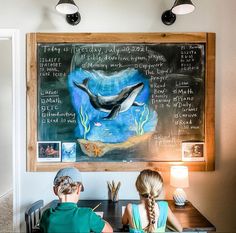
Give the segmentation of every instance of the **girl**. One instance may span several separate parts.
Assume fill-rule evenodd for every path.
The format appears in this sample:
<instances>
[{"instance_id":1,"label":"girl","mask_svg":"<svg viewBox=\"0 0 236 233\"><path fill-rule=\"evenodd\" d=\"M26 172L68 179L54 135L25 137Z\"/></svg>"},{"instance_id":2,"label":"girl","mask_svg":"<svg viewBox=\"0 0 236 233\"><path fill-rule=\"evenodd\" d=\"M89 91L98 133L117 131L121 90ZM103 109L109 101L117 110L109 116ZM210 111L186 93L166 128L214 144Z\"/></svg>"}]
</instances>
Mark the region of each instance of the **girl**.
<instances>
[{"instance_id":1,"label":"girl","mask_svg":"<svg viewBox=\"0 0 236 233\"><path fill-rule=\"evenodd\" d=\"M151 170L147 169L142 171L139 175L136 181L136 188L139 193L140 197L140 202L138 205L129 203L126 207L124 214L122 218L122 222L124 225L129 224L129 230L131 233L156 232L165 232L167 220L171 226L178 232L182 232L182 227L171 211L166 201L156 201L162 190L163 186L163 180L161 176L158 172Z\"/></svg>"}]
</instances>

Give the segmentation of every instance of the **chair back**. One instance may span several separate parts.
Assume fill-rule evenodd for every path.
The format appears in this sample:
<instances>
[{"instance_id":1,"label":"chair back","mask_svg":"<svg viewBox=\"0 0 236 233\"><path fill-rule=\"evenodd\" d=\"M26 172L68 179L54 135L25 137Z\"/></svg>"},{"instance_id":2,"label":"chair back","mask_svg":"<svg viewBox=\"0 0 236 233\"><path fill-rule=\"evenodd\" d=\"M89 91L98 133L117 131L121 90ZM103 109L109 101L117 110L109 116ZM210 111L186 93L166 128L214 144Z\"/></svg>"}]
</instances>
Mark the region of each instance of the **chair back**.
<instances>
[{"instance_id":1,"label":"chair back","mask_svg":"<svg viewBox=\"0 0 236 233\"><path fill-rule=\"evenodd\" d=\"M42 214L41 210L44 204L43 200L40 200L32 204L26 209L25 213L26 231L28 233L33 233L34 227L36 227L36 226L40 219Z\"/></svg>"}]
</instances>

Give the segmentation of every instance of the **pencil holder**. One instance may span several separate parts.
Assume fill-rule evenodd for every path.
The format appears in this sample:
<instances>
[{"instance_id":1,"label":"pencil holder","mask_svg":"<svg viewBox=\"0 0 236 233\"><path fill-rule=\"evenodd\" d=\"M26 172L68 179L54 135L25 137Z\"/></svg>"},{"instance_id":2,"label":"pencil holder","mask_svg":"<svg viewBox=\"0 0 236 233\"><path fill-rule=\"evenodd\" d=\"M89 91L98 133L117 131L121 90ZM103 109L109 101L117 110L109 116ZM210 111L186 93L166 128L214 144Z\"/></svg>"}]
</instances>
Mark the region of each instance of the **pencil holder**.
<instances>
[{"instance_id":1,"label":"pencil holder","mask_svg":"<svg viewBox=\"0 0 236 233\"><path fill-rule=\"evenodd\" d=\"M118 200L118 194L116 195L114 195L114 193L110 191L108 191L108 196L109 200L113 202L117 202Z\"/></svg>"},{"instance_id":2,"label":"pencil holder","mask_svg":"<svg viewBox=\"0 0 236 233\"><path fill-rule=\"evenodd\" d=\"M109 200L111 200L113 202L118 202L119 198L118 197L119 187L120 189L121 184L119 181L116 186L116 184L115 184L114 180L111 182L107 182L108 186L108 196Z\"/></svg>"}]
</instances>

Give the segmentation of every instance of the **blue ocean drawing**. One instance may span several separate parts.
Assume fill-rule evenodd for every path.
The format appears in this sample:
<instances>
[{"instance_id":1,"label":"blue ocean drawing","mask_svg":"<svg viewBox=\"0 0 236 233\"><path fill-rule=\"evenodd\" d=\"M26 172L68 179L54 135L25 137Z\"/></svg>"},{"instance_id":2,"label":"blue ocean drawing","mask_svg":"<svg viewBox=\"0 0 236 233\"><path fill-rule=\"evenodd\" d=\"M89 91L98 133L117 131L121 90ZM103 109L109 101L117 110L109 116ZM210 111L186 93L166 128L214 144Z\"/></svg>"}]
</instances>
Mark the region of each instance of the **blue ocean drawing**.
<instances>
[{"instance_id":1,"label":"blue ocean drawing","mask_svg":"<svg viewBox=\"0 0 236 233\"><path fill-rule=\"evenodd\" d=\"M127 139L133 136L139 136L149 132L155 131L158 119L157 118L157 112L152 109L149 105L149 79L138 70L133 68L128 68L121 71L108 74L102 71L92 70L90 71L80 68L71 72L68 77L68 85L73 105L77 115L77 126L75 129L75 136L79 139L85 139L89 141L99 141L105 143L119 143L127 141Z\"/></svg>"}]
</instances>

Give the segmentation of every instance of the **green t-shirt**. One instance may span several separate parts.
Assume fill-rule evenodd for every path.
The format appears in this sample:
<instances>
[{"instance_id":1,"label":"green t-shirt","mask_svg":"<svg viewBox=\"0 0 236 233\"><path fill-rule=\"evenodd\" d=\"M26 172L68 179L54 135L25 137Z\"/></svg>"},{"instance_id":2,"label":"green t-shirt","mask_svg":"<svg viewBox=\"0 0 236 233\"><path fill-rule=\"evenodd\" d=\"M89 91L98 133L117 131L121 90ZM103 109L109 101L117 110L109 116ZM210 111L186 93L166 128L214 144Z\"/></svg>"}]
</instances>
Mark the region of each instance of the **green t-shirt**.
<instances>
[{"instance_id":1,"label":"green t-shirt","mask_svg":"<svg viewBox=\"0 0 236 233\"><path fill-rule=\"evenodd\" d=\"M99 216L95 213L89 208L80 208L76 206L78 205L74 203L70 203L59 203L55 209L52 208L48 209L44 212L40 221L40 229L42 233L77 233L82 232L80 233L93 232L101 232L105 225L105 221Z\"/></svg>"}]
</instances>

